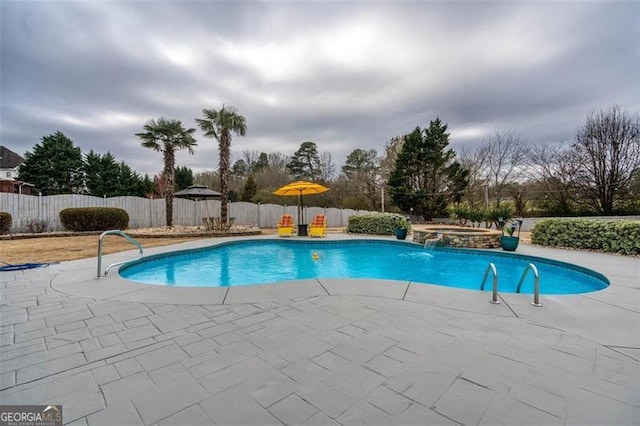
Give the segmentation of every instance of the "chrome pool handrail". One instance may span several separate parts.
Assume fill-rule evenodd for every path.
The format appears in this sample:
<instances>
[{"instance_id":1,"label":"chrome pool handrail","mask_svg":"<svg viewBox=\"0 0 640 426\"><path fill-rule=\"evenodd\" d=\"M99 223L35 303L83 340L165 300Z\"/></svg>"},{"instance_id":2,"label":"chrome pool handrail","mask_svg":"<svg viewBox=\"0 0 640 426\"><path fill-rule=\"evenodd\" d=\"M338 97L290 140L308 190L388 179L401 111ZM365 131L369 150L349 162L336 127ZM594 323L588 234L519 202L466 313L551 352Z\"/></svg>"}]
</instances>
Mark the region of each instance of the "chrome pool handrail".
<instances>
[{"instance_id":1,"label":"chrome pool handrail","mask_svg":"<svg viewBox=\"0 0 640 426\"><path fill-rule=\"evenodd\" d=\"M143 254L143 248L141 244L133 238L124 232L120 230L109 230L102 233L99 238L98 247L97 272L97 279L100 279L102 276L101 272L102 258L102 241L105 236L110 235L118 235L123 237L136 246L139 250L139 254L137 258L119 262L114 263L108 266L104 273L105 278L107 276L111 268L135 260L142 258Z\"/></svg>"},{"instance_id":2,"label":"chrome pool handrail","mask_svg":"<svg viewBox=\"0 0 640 426\"><path fill-rule=\"evenodd\" d=\"M498 299L498 274L497 269L494 263L489 262L485 271L483 279L479 290L483 290L490 271L493 275L492 298L489 303L498 304L501 302Z\"/></svg>"},{"instance_id":3,"label":"chrome pool handrail","mask_svg":"<svg viewBox=\"0 0 640 426\"><path fill-rule=\"evenodd\" d=\"M539 302L540 282L539 273L537 267L533 263L529 263L525 269L518 284L516 289L516 293L520 293L521 287L527 275L530 270L534 273L534 300L530 304L537 307L541 307L543 305Z\"/></svg>"}]
</instances>

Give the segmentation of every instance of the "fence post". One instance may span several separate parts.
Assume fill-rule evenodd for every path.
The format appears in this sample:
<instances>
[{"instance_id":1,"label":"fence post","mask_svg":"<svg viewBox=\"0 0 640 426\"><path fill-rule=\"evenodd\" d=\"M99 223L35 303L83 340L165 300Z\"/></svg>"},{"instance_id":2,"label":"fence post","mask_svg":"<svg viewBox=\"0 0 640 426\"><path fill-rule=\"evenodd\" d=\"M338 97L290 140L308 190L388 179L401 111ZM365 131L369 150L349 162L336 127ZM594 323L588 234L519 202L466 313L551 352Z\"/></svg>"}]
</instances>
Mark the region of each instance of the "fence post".
<instances>
[{"instance_id":1,"label":"fence post","mask_svg":"<svg viewBox=\"0 0 640 426\"><path fill-rule=\"evenodd\" d=\"M193 218L193 226L196 226L197 222L196 224L197 207L198 205L198 201L197 197L194 201Z\"/></svg>"}]
</instances>

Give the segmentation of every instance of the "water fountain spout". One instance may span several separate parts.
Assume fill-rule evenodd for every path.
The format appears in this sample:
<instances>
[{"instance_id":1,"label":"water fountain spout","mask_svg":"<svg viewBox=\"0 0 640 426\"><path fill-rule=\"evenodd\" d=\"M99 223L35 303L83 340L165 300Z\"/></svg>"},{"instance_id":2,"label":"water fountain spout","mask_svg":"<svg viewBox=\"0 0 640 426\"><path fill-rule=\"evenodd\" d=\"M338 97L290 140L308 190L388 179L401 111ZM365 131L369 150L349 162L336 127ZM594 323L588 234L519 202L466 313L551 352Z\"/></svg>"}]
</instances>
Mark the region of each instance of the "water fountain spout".
<instances>
[{"instance_id":1,"label":"water fountain spout","mask_svg":"<svg viewBox=\"0 0 640 426\"><path fill-rule=\"evenodd\" d=\"M428 239L425 238L424 243L424 247L425 249L429 248L431 249L435 247L441 240L444 234L437 232L436 233L436 238Z\"/></svg>"}]
</instances>

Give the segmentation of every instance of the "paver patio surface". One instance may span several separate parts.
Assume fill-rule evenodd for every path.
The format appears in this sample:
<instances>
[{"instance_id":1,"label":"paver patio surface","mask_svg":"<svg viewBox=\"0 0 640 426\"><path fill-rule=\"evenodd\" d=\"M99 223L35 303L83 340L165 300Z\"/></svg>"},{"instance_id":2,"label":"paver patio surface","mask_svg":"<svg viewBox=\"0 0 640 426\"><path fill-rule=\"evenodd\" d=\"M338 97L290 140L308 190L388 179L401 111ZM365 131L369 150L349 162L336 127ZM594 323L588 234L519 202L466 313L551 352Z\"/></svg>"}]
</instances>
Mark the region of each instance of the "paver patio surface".
<instances>
[{"instance_id":1,"label":"paver patio surface","mask_svg":"<svg viewBox=\"0 0 640 426\"><path fill-rule=\"evenodd\" d=\"M543 308L532 307L530 295L501 294L502 305L488 304L489 293L410 283L369 280L322 280L314 285L302 281L299 291L290 284L246 287L240 292L219 293L221 289L200 289L196 294L169 288L145 289L115 277L94 281L96 259L68 262L46 268L0 274L0 404L63 404L64 423L78 425L121 424L215 424L294 425L418 424L640 424L640 261L636 258L523 246L518 252L581 264L605 274L613 284L606 290L574 296L541 296ZM106 264L127 257L126 253L106 257Z\"/></svg>"}]
</instances>

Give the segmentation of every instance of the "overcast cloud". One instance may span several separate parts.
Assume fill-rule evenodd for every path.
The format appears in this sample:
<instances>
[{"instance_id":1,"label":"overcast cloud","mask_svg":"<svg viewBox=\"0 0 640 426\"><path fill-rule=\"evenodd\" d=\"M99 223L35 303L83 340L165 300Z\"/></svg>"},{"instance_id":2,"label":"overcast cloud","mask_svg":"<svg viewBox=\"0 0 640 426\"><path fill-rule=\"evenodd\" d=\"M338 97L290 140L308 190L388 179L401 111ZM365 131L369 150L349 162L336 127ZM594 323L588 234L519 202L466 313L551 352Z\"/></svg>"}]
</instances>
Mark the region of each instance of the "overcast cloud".
<instances>
[{"instance_id":1,"label":"overcast cloud","mask_svg":"<svg viewBox=\"0 0 640 426\"><path fill-rule=\"evenodd\" d=\"M552 143L571 138L590 112L618 104L631 113L640 111L640 2L259 2L165 1L1 1L1 144L22 155L47 135L60 129L84 151L110 152L139 172L154 175L161 170L161 155L143 148L135 135L150 118L176 118L193 128L203 108L219 108L224 104L236 106L247 119L248 135L232 140L233 161L240 159L243 149L293 154L303 141L315 141L321 152L329 151L339 168L348 154L355 148L383 150L385 142L437 117L448 123L453 147L474 146L493 130L509 130L531 143ZM180 153L177 163L199 171L218 167L217 141L204 137L198 129L195 156Z\"/></svg>"}]
</instances>

